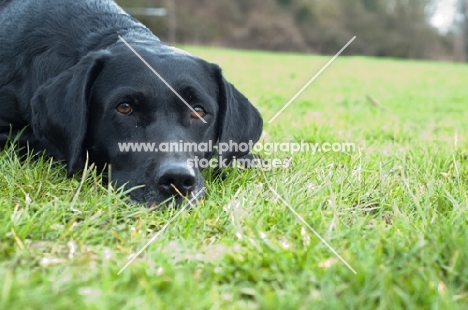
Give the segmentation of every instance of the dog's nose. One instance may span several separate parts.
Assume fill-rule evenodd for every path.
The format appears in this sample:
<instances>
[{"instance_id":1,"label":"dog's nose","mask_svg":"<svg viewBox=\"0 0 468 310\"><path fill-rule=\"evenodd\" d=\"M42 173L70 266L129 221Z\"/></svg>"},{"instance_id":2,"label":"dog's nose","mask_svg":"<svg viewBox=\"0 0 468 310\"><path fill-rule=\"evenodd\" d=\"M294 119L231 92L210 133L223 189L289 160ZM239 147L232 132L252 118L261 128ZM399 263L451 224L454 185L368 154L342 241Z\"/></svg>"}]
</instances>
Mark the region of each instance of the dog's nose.
<instances>
[{"instance_id":1,"label":"dog's nose","mask_svg":"<svg viewBox=\"0 0 468 310\"><path fill-rule=\"evenodd\" d=\"M193 169L182 164L166 164L160 168L160 174L158 182L159 187L164 191L169 194L176 195L181 194L184 196L193 191L195 187L196 182L196 178L195 173Z\"/></svg>"}]
</instances>

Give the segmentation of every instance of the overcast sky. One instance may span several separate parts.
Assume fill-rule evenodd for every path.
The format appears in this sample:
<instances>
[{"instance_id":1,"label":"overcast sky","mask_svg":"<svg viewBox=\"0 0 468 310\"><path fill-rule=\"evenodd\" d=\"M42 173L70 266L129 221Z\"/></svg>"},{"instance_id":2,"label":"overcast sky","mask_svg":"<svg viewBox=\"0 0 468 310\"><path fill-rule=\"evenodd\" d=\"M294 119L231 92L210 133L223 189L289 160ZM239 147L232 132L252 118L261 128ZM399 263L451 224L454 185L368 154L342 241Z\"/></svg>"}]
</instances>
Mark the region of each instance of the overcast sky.
<instances>
[{"instance_id":1,"label":"overcast sky","mask_svg":"<svg viewBox=\"0 0 468 310\"><path fill-rule=\"evenodd\" d=\"M436 12L432 18L431 21L434 26L438 28L442 31L447 31L451 24L452 24L455 17L455 4L457 0L438 0L438 3Z\"/></svg>"}]
</instances>

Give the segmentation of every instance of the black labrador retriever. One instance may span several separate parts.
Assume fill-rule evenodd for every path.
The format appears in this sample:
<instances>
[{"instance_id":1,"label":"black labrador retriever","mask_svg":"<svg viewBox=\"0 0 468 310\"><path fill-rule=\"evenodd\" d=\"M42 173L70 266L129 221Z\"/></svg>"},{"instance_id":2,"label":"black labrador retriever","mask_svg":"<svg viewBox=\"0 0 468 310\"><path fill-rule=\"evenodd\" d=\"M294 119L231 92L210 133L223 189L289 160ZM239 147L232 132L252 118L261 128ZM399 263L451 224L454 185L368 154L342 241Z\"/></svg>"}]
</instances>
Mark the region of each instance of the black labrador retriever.
<instances>
[{"instance_id":1,"label":"black labrador retriever","mask_svg":"<svg viewBox=\"0 0 468 310\"><path fill-rule=\"evenodd\" d=\"M159 203L174 196L179 204L182 196L203 197L204 182L199 168L188 165L189 158L208 159L217 154L210 150L194 150L182 152L124 152L118 147L123 143L154 142L157 146L166 143L242 143L257 142L262 132L262 119L256 108L231 84L224 79L219 67L163 43L142 24L127 14L111 0L0 0L0 146L14 138L21 144L46 153L66 162L69 176L84 166L87 156L99 169L111 165L111 180L119 186L140 187L129 194L136 202ZM224 161L247 156L250 150L231 149L222 154ZM163 79L157 77L136 54L140 55Z\"/></svg>"}]
</instances>

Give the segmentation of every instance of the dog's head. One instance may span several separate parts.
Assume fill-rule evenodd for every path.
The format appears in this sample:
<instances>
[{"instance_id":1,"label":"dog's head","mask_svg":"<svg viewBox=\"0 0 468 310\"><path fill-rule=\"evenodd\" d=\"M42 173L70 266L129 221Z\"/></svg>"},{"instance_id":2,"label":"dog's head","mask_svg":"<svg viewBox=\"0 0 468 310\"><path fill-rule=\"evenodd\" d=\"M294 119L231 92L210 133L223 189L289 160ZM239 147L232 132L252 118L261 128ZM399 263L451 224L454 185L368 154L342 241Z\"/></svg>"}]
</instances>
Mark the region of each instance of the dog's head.
<instances>
[{"instance_id":1,"label":"dog's head","mask_svg":"<svg viewBox=\"0 0 468 310\"><path fill-rule=\"evenodd\" d=\"M125 44L120 43L106 50L89 53L70 69L51 79L38 90L32 101L32 125L35 135L58 149L66 161L69 175L83 167L87 151L91 162L101 167L109 163L111 180L119 186L125 185L127 189L140 186L129 194L137 202L159 203L174 196L177 202L182 202L181 196L203 196L204 183L200 172L203 167L199 162L209 159L213 154L212 146L218 143L239 143L257 142L262 130L262 120L258 112L246 98L231 84L225 80L219 67L191 55L163 45L155 47L144 43L130 43L136 51L154 70L149 69ZM246 155L249 150L231 149L221 155L225 162Z\"/></svg>"}]
</instances>

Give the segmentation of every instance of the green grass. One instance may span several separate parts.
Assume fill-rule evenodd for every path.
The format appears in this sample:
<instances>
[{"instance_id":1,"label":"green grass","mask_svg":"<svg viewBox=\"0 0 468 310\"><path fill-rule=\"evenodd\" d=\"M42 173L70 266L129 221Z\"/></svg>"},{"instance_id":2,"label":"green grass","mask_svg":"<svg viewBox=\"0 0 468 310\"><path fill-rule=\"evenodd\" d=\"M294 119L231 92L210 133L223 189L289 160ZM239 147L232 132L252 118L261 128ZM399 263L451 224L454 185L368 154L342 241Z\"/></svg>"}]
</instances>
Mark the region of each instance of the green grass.
<instances>
[{"instance_id":1,"label":"green grass","mask_svg":"<svg viewBox=\"0 0 468 310\"><path fill-rule=\"evenodd\" d=\"M359 57L340 57L272 124L266 122L331 58L323 56L269 53L186 47L190 52L221 65L227 78L252 100L265 118L263 142L353 142L357 151L350 153L299 153L294 155L289 168L270 171L229 169L224 180L213 178L210 171L205 172L208 195L198 207L181 215L123 274L117 274L132 253L136 253L178 210L152 211L132 205L119 193L102 185L94 170L67 180L64 166L47 158L19 160L12 149L0 152L0 309L466 309L468 305L468 140L468 66L463 64L423 62ZM353 274L270 190L275 189L358 273ZM279 153L274 157L285 158L291 154ZM366 96L371 96L378 106L370 103Z\"/></svg>"}]
</instances>

